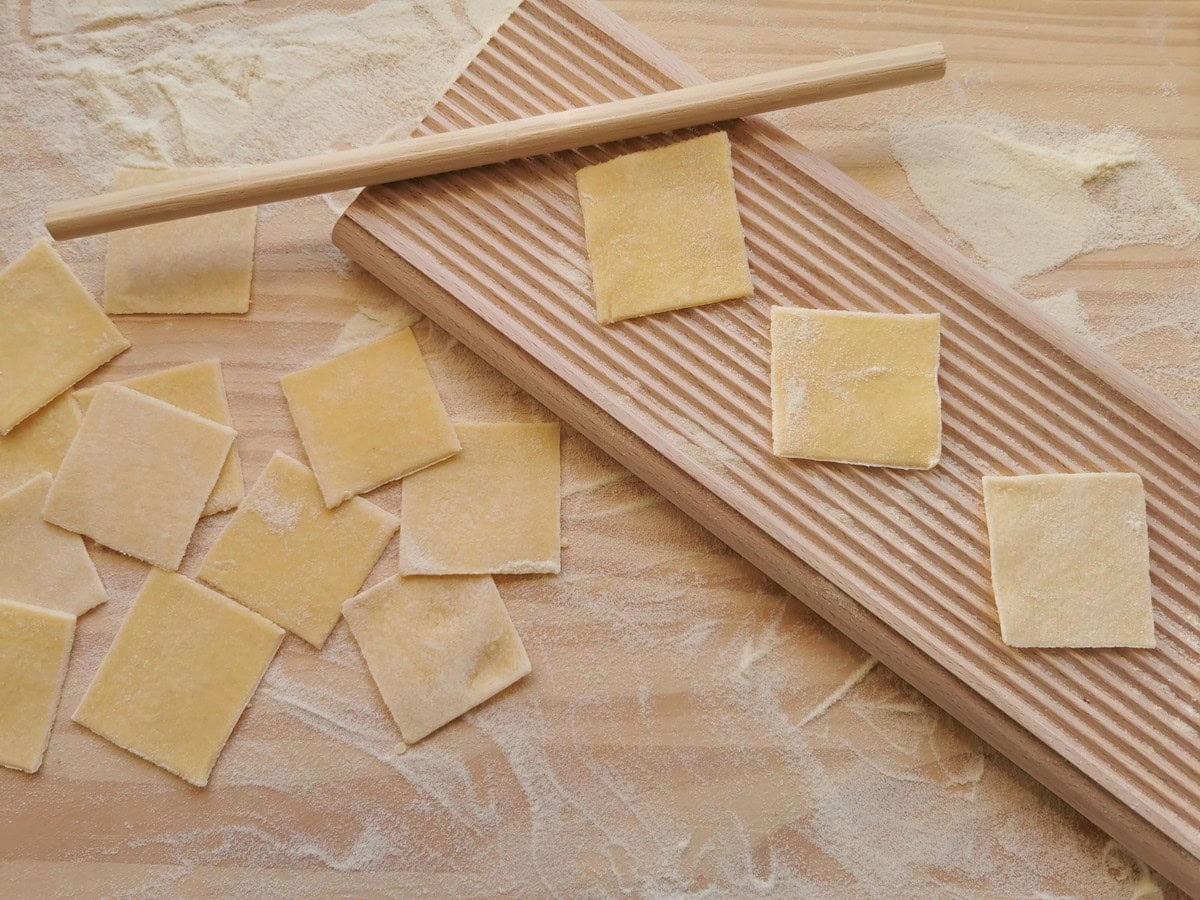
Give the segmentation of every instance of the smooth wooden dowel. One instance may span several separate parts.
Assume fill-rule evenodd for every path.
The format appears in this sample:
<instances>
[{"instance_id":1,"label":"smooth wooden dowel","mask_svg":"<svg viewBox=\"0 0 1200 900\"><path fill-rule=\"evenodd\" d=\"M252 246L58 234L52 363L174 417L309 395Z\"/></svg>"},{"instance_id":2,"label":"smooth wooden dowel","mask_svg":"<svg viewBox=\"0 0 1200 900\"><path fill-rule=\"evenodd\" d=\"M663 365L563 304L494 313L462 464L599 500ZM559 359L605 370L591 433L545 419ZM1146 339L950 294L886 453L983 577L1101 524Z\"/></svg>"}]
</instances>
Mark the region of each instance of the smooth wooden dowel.
<instances>
[{"instance_id":1,"label":"smooth wooden dowel","mask_svg":"<svg viewBox=\"0 0 1200 900\"><path fill-rule=\"evenodd\" d=\"M927 43L715 82L524 119L281 162L248 166L52 204L46 211L45 224L52 237L61 240L259 204L430 175L727 120L783 108L871 92L940 78L946 67L942 44Z\"/></svg>"}]
</instances>

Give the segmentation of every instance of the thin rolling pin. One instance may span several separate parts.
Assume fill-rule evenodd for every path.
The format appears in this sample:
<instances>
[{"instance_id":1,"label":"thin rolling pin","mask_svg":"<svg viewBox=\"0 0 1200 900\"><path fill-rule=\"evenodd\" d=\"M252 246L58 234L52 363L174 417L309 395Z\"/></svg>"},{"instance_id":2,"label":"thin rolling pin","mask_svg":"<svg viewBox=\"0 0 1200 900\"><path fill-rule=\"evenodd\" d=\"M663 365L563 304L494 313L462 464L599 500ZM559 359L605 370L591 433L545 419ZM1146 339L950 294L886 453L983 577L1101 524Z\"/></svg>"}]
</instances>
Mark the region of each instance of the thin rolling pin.
<instances>
[{"instance_id":1,"label":"thin rolling pin","mask_svg":"<svg viewBox=\"0 0 1200 900\"><path fill-rule=\"evenodd\" d=\"M684 88L518 120L275 163L243 167L52 204L45 213L46 228L54 238L62 240L253 205L437 174L737 118L779 109L938 79L945 72L945 54L941 43L925 43Z\"/></svg>"}]
</instances>

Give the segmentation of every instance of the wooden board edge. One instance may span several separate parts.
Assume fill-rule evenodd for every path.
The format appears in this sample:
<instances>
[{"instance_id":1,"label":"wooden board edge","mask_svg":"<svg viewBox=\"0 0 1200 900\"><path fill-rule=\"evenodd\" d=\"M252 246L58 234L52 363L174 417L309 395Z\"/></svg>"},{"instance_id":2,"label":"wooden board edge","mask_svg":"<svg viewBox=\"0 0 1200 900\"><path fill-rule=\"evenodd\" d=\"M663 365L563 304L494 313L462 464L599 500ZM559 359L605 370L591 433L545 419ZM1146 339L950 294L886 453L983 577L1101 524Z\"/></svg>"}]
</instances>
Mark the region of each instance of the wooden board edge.
<instances>
[{"instance_id":1,"label":"wooden board edge","mask_svg":"<svg viewBox=\"0 0 1200 900\"><path fill-rule=\"evenodd\" d=\"M964 684L926 654L701 485L502 334L493 329L446 291L379 241L355 217L356 210L371 200L366 193L337 221L333 233L334 244L494 368L498 370L839 631L924 694L929 699L1168 880L1190 894L1200 896L1200 859L1139 815L1022 726Z\"/></svg>"}]
</instances>

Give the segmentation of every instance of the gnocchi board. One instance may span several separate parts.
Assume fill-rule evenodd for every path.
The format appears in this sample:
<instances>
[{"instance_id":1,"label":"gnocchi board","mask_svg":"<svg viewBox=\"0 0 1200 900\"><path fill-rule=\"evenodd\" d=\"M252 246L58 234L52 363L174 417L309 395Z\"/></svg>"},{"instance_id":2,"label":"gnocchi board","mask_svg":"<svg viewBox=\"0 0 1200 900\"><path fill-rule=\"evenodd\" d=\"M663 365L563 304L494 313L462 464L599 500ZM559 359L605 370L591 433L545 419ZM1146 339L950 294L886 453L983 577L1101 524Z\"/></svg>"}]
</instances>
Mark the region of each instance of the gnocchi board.
<instances>
[{"instance_id":1,"label":"gnocchi board","mask_svg":"<svg viewBox=\"0 0 1200 900\"><path fill-rule=\"evenodd\" d=\"M1200 889L1200 424L1098 351L1033 311L1028 303L773 126L747 119L723 125L732 138L735 178L755 288L753 298L600 326L596 322L573 174L577 167L705 131L699 128L364 190L335 227L335 244L763 571L1185 890ZM1001 643L990 585L980 479L983 474L1138 471L1147 489L1157 650L1013 650ZM925 473L776 459L770 452L768 309L772 304L942 314L944 445L941 465ZM673 88L703 80L699 74L593 0L525 0L420 125L417 133L436 133Z\"/></svg>"}]
</instances>

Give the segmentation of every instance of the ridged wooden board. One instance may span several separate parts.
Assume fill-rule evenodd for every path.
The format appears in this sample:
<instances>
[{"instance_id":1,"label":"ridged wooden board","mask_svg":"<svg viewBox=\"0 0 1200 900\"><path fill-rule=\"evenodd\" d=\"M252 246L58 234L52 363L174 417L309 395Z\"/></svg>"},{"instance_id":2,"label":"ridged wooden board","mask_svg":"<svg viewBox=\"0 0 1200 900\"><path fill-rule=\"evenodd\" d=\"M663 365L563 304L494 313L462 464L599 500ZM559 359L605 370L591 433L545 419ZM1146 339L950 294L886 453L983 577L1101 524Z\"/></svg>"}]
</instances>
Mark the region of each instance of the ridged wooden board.
<instances>
[{"instance_id":1,"label":"ridged wooden board","mask_svg":"<svg viewBox=\"0 0 1200 900\"><path fill-rule=\"evenodd\" d=\"M601 326L596 321L573 174L578 167L687 136L676 133L372 189L356 200L334 232L337 244L764 570L1182 887L1200 887L1200 425L1113 362L1030 309L1026 302L772 126L749 120L730 124L738 195L755 284L754 298ZM994 473L1137 471L1147 484L1157 650L1017 651L1001 643L990 585L979 478ZM928 473L779 460L770 453L768 307L774 304L941 314L944 450L941 465ZM445 131L696 83L700 76L617 17L587 0L526 0L423 122L420 134Z\"/></svg>"}]
</instances>

